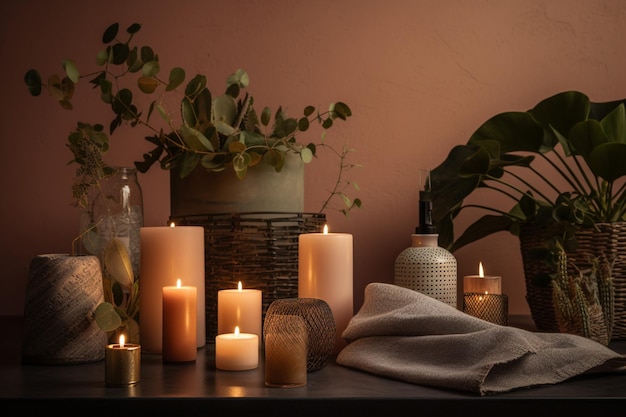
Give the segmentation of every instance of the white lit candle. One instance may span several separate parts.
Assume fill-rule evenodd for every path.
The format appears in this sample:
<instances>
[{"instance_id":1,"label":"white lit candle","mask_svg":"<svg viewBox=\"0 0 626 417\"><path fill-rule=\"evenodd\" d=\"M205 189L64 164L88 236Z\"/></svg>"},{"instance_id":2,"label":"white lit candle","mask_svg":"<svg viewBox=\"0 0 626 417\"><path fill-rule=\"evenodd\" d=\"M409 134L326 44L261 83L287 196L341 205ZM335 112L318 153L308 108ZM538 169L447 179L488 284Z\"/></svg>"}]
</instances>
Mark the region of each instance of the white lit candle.
<instances>
[{"instance_id":1,"label":"white lit candle","mask_svg":"<svg viewBox=\"0 0 626 417\"><path fill-rule=\"evenodd\" d=\"M336 334L335 353L345 346L345 342L341 336L353 315L353 235L344 233L328 233L328 227L325 225L323 233L304 233L299 235L298 295L299 298L316 298L321 299L329 305L333 314L336 326Z\"/></svg>"},{"instance_id":2,"label":"white lit candle","mask_svg":"<svg viewBox=\"0 0 626 417\"><path fill-rule=\"evenodd\" d=\"M197 288L192 286L182 286L179 278L176 286L167 286L162 288L163 322L163 333L162 350L164 362L191 362L196 360L197 352L197 348L196 343L197 337Z\"/></svg>"},{"instance_id":3,"label":"white lit candle","mask_svg":"<svg viewBox=\"0 0 626 417\"><path fill-rule=\"evenodd\" d=\"M501 294L501 276L485 276L482 262L479 262L479 275L468 275L464 277L463 290L464 293L497 294Z\"/></svg>"},{"instance_id":4,"label":"white lit candle","mask_svg":"<svg viewBox=\"0 0 626 417\"><path fill-rule=\"evenodd\" d=\"M162 287L172 285L180 277L184 277L187 285L197 287L197 310L196 314L197 340L196 344L198 348L204 346L206 342L205 311L205 291L204 228L200 226L171 226L167 227L144 227L140 228L141 268L140 301L141 305L140 320L141 338L143 350L148 353L162 353Z\"/></svg>"},{"instance_id":5,"label":"white lit candle","mask_svg":"<svg viewBox=\"0 0 626 417\"><path fill-rule=\"evenodd\" d=\"M258 367L259 347L259 335L248 333L241 333L238 327L235 327L234 333L225 333L216 336L215 341L216 368L222 370L237 371L254 369Z\"/></svg>"},{"instance_id":6,"label":"white lit candle","mask_svg":"<svg viewBox=\"0 0 626 417\"><path fill-rule=\"evenodd\" d=\"M243 289L240 281L237 289L218 291L218 334L229 333L237 326L242 333L250 333L262 338L262 291L254 289Z\"/></svg>"}]
</instances>

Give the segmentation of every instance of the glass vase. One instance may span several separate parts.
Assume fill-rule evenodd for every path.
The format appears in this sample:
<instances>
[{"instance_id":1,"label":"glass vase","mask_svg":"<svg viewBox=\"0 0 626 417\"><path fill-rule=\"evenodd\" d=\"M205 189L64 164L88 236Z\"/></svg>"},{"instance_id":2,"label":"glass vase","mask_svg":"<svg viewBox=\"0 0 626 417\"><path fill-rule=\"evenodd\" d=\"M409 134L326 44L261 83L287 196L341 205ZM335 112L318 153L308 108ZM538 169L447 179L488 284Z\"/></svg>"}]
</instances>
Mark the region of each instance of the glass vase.
<instances>
[{"instance_id":1,"label":"glass vase","mask_svg":"<svg viewBox=\"0 0 626 417\"><path fill-rule=\"evenodd\" d=\"M88 205L81 213L81 232L89 229L82 240L85 249L88 253L98 256L103 263L103 253L108 243L112 238L116 238L123 242L129 253L135 278L139 273L140 239L139 235L140 229L143 225L143 200L141 187L138 181L136 168L118 167L114 175L101 180L98 187L94 187L89 197Z\"/></svg>"}]
</instances>

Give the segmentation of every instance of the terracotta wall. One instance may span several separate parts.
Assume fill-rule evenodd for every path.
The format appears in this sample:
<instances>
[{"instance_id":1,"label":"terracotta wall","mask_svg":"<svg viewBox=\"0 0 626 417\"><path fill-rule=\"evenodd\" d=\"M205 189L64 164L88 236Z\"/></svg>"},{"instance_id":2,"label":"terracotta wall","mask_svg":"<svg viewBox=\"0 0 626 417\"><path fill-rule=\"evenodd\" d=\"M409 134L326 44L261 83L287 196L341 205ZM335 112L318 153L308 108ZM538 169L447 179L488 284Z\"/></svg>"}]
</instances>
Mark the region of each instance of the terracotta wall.
<instances>
[{"instance_id":1,"label":"terracotta wall","mask_svg":"<svg viewBox=\"0 0 626 417\"><path fill-rule=\"evenodd\" d=\"M102 121L107 110L86 89L78 94L74 112L63 110L51 100L30 98L22 81L25 71L34 66L46 73L60 69L61 58L73 58L84 71L91 68L104 28L117 20L125 27L136 21L143 25L139 38L160 52L162 68L178 65L208 74L212 88L221 90L225 77L241 66L250 73L252 90L258 103L274 106L281 104L295 113L308 104L326 106L330 101L343 100L353 108L354 118L330 134L327 140L356 148L352 161L364 165L349 174L360 186L364 208L353 213L348 220L337 212L327 212L331 230L354 234L355 309L361 305L365 284L375 281L392 282L395 257L410 244L410 235L417 224L418 169L436 166L454 145L465 142L476 127L489 117L504 110L525 110L546 96L569 89L581 90L597 101L626 97L625 54L622 42L626 37L626 2L619 0L462 0L437 2L430 0L328 0L304 1L270 0L222 1L179 0L174 2L147 1L21 0L0 4L0 45L2 93L1 134L3 174L0 178L2 247L0 262L0 315L22 314L29 260L38 253L68 252L78 226L78 212L71 205L70 185L75 167L66 165L71 156L64 143L77 120ZM517 239L503 233L456 252L459 276L475 273L480 260L488 273L503 275L503 291L509 295L511 314L526 314L525 290ZM169 214L168 176L156 169L140 177L144 193L146 225L164 225ZM332 182L333 161L326 157L307 167L306 210L316 211ZM131 164L145 150L140 132L126 127L113 137L110 163Z\"/></svg>"}]
</instances>

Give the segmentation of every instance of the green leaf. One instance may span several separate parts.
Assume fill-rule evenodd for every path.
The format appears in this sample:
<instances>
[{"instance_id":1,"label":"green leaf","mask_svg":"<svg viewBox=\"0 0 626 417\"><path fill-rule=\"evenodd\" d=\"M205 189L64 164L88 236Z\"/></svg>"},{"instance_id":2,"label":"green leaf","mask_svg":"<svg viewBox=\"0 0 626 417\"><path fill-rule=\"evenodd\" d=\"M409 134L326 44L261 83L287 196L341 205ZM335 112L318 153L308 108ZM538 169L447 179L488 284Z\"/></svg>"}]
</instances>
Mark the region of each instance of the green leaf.
<instances>
[{"instance_id":1,"label":"green leaf","mask_svg":"<svg viewBox=\"0 0 626 417\"><path fill-rule=\"evenodd\" d=\"M263 156L264 162L269 165L275 168L276 172L280 172L284 164L285 158L285 153L276 149L269 149Z\"/></svg>"},{"instance_id":2,"label":"green leaf","mask_svg":"<svg viewBox=\"0 0 626 417\"><path fill-rule=\"evenodd\" d=\"M306 147L302 149L300 153L300 156L303 162L308 164L309 163L311 162L313 158L313 154L311 150L307 147Z\"/></svg>"},{"instance_id":3,"label":"green leaf","mask_svg":"<svg viewBox=\"0 0 626 417\"><path fill-rule=\"evenodd\" d=\"M160 70L160 66L158 61L154 60L146 62L142 68L142 74L147 77L152 77L156 76L159 72Z\"/></svg>"},{"instance_id":4,"label":"green leaf","mask_svg":"<svg viewBox=\"0 0 626 417\"><path fill-rule=\"evenodd\" d=\"M469 226L463 233L454 243L451 248L451 252L453 252L468 244L476 241L497 232L510 230L514 222L509 217L492 215L485 215Z\"/></svg>"},{"instance_id":5,"label":"green leaf","mask_svg":"<svg viewBox=\"0 0 626 417\"><path fill-rule=\"evenodd\" d=\"M271 118L271 109L268 107L264 107L264 108L261 114L261 122L263 126L268 126L270 122Z\"/></svg>"},{"instance_id":6,"label":"green leaf","mask_svg":"<svg viewBox=\"0 0 626 417\"><path fill-rule=\"evenodd\" d=\"M113 41L117 35L119 28L119 24L117 23L113 23L106 29L102 37L102 43L107 44Z\"/></svg>"},{"instance_id":7,"label":"green leaf","mask_svg":"<svg viewBox=\"0 0 626 417\"><path fill-rule=\"evenodd\" d=\"M122 323L121 317L117 314L115 307L111 303L107 302L103 302L96 308L95 313L95 321L99 328L104 331L108 332L116 330Z\"/></svg>"},{"instance_id":8,"label":"green leaf","mask_svg":"<svg viewBox=\"0 0 626 417\"><path fill-rule=\"evenodd\" d=\"M600 123L610 142L626 143L626 111L623 103L621 103L603 119L602 119Z\"/></svg>"},{"instance_id":9,"label":"green leaf","mask_svg":"<svg viewBox=\"0 0 626 417\"><path fill-rule=\"evenodd\" d=\"M213 103L214 119L214 123L219 132L226 135L231 135L234 131L232 126L237 114L237 107L234 99L228 95L221 95L216 98Z\"/></svg>"},{"instance_id":10,"label":"green leaf","mask_svg":"<svg viewBox=\"0 0 626 417\"><path fill-rule=\"evenodd\" d=\"M594 174L609 182L613 182L621 177L626 175L626 164L623 162L626 161L626 144L610 142L595 147L589 156L589 165Z\"/></svg>"},{"instance_id":11,"label":"green leaf","mask_svg":"<svg viewBox=\"0 0 626 417\"><path fill-rule=\"evenodd\" d=\"M112 238L108 243L105 249L104 256L104 263L106 270L114 280L124 287L129 288L131 287L134 281L134 277L131 260L126 246L117 238Z\"/></svg>"},{"instance_id":12,"label":"green leaf","mask_svg":"<svg viewBox=\"0 0 626 417\"><path fill-rule=\"evenodd\" d=\"M184 82L185 78L185 72L183 68L175 67L170 71L168 84L165 90L167 91L171 91L175 89Z\"/></svg>"},{"instance_id":13,"label":"green leaf","mask_svg":"<svg viewBox=\"0 0 626 417\"><path fill-rule=\"evenodd\" d=\"M308 117L314 113L316 109L314 106L306 106L303 112L304 116Z\"/></svg>"},{"instance_id":14,"label":"green leaf","mask_svg":"<svg viewBox=\"0 0 626 417\"><path fill-rule=\"evenodd\" d=\"M112 45L110 52L110 57L113 64L118 65L125 63L129 54L129 49L128 45L120 43Z\"/></svg>"},{"instance_id":15,"label":"green leaf","mask_svg":"<svg viewBox=\"0 0 626 417\"><path fill-rule=\"evenodd\" d=\"M308 130L309 126L309 122L307 118L305 117L303 117L298 120L298 130L302 132Z\"/></svg>"},{"instance_id":16,"label":"green leaf","mask_svg":"<svg viewBox=\"0 0 626 417\"><path fill-rule=\"evenodd\" d=\"M143 46L140 51L141 61L145 63L150 62L156 60L154 52L151 47L147 46Z\"/></svg>"},{"instance_id":17,"label":"green leaf","mask_svg":"<svg viewBox=\"0 0 626 417\"><path fill-rule=\"evenodd\" d=\"M140 30L141 26L141 25L137 23L134 23L126 29L127 33L131 34L131 35L136 33Z\"/></svg>"},{"instance_id":18,"label":"green leaf","mask_svg":"<svg viewBox=\"0 0 626 417\"><path fill-rule=\"evenodd\" d=\"M80 74L75 64L72 60L66 60L64 61L63 62L63 66L67 76L73 83L77 83L78 82L80 78Z\"/></svg>"},{"instance_id":19,"label":"green leaf","mask_svg":"<svg viewBox=\"0 0 626 417\"><path fill-rule=\"evenodd\" d=\"M107 50L102 50L98 52L96 58L96 62L98 66L102 66L106 64L108 62L109 58L109 56Z\"/></svg>"},{"instance_id":20,"label":"green leaf","mask_svg":"<svg viewBox=\"0 0 626 417\"><path fill-rule=\"evenodd\" d=\"M27 71L25 75L24 80L28 88L29 92L32 96L38 96L41 94L42 86L42 82L40 74L36 70L32 69Z\"/></svg>"},{"instance_id":21,"label":"green leaf","mask_svg":"<svg viewBox=\"0 0 626 417\"><path fill-rule=\"evenodd\" d=\"M186 145L191 149L197 151L214 151L213 145L211 143L204 135L203 133L193 128L186 126L181 126L181 134Z\"/></svg>"}]
</instances>

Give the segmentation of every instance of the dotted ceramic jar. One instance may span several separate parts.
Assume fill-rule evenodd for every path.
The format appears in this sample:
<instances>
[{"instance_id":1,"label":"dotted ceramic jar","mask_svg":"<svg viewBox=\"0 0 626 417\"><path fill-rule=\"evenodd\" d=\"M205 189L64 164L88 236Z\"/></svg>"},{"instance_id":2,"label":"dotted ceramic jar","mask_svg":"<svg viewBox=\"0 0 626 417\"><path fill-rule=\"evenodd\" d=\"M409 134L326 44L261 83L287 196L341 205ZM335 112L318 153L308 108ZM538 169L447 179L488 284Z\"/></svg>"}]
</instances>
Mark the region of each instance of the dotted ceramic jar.
<instances>
[{"instance_id":1,"label":"dotted ceramic jar","mask_svg":"<svg viewBox=\"0 0 626 417\"><path fill-rule=\"evenodd\" d=\"M412 246L401 252L396 259L395 264L394 284L399 286L417 291L452 306L457 308L457 263L455 257L447 250L438 246L438 234L412 234Z\"/></svg>"}]
</instances>

